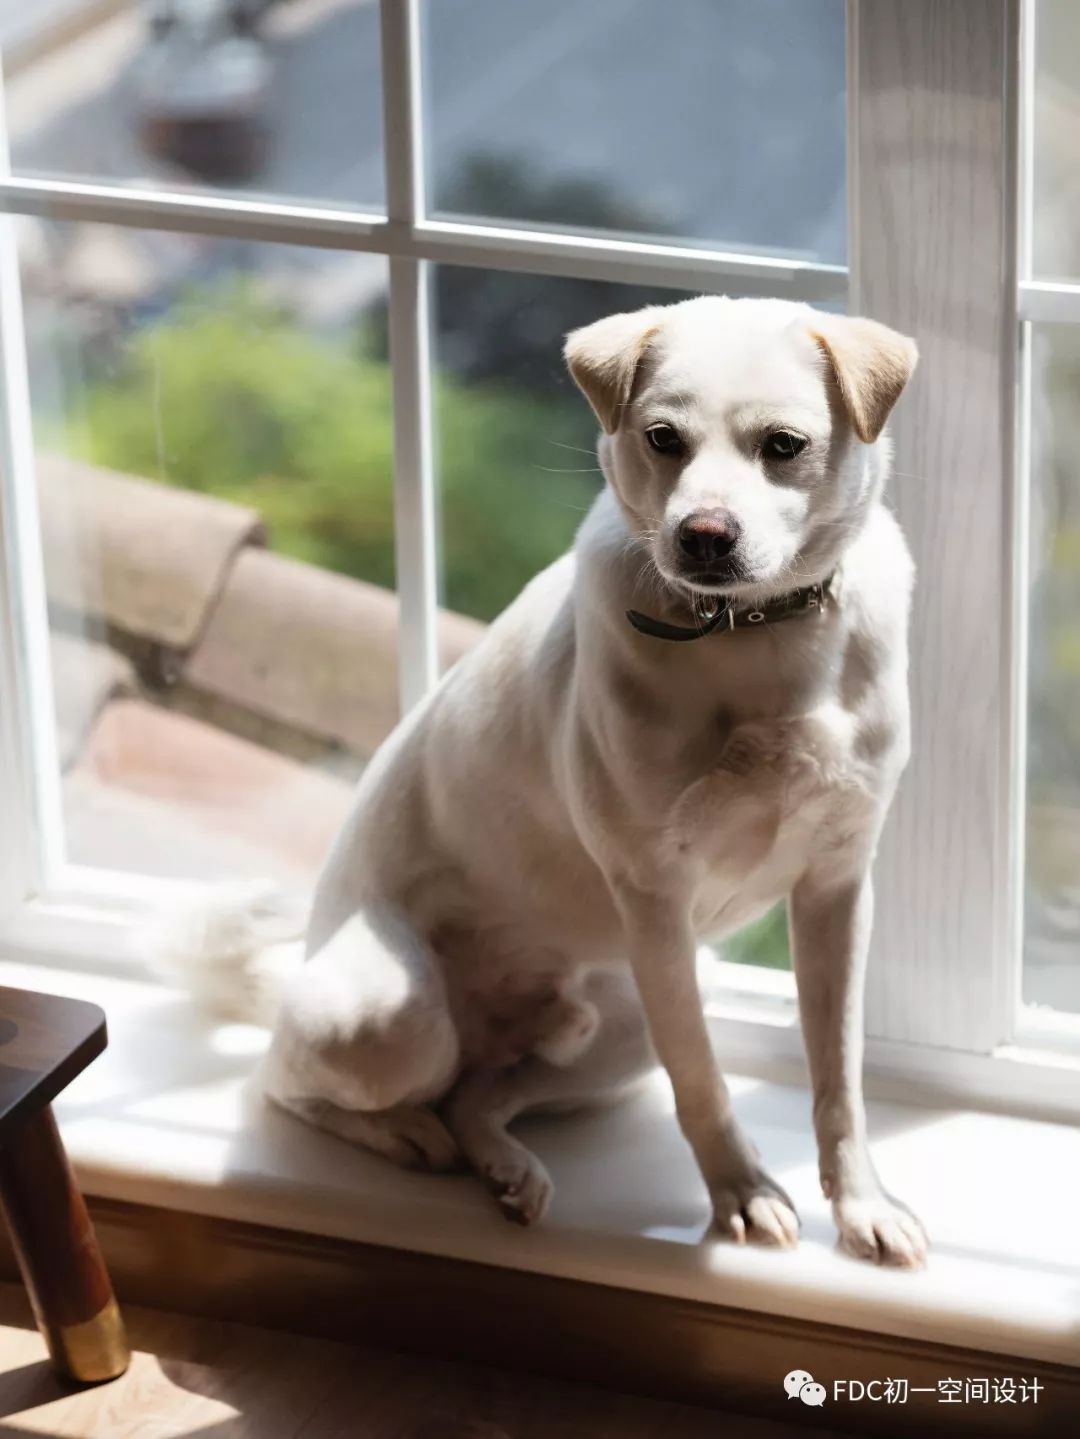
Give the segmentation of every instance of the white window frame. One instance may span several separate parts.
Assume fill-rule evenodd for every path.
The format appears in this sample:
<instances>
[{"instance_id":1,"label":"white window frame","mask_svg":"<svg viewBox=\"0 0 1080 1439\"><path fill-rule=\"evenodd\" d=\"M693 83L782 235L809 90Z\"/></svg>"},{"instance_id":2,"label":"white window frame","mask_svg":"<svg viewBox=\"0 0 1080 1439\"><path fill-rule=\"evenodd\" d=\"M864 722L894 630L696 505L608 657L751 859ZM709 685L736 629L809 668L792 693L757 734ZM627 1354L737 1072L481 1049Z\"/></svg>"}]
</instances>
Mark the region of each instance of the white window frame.
<instances>
[{"instance_id":1,"label":"white window frame","mask_svg":"<svg viewBox=\"0 0 1080 1439\"><path fill-rule=\"evenodd\" d=\"M426 208L419 0L381 0L386 215L109 185L13 177L0 149L0 355L6 380L0 395L0 734L0 940L25 954L93 962L123 954L132 922L177 884L67 865L60 852L61 816L47 656L47 628L18 270L11 215L26 214L382 254L389 259L389 327L394 409L396 547L402 710L410 709L436 683L437 550L427 271L433 262L851 306L919 336L924 363L893 424L898 471L891 491L920 568L913 629L914 753L875 869L878 915L867 996L869 1087L959 1097L996 1108L1064 1115L1080 1113L1080 1018L1023 1009L1019 992L1026 617L1026 328L1032 320L1080 324L1080 286L1035 282L1020 221L1030 214L1029 166L1021 163L1021 137L1029 147L1033 0L848 0L849 272L846 267L690 246L432 219ZM724 990L709 998L710 1019L727 1063L773 1074L802 1073L791 976L723 965Z\"/></svg>"}]
</instances>

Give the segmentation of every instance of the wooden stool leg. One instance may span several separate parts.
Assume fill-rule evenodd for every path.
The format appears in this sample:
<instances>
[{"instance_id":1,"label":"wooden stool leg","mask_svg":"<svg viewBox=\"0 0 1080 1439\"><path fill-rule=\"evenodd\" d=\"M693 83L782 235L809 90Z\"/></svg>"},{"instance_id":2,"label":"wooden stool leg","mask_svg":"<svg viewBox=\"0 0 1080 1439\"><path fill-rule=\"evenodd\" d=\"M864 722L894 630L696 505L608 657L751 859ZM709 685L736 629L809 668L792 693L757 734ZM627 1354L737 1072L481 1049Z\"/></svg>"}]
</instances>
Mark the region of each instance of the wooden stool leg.
<instances>
[{"instance_id":1,"label":"wooden stool leg","mask_svg":"<svg viewBox=\"0 0 1080 1439\"><path fill-rule=\"evenodd\" d=\"M104 1260L66 1154L50 1106L18 1123L0 1147L0 1195L20 1269L39 1325L57 1369L80 1382L97 1382L113 1378L125 1371L130 1357L122 1322Z\"/></svg>"}]
</instances>

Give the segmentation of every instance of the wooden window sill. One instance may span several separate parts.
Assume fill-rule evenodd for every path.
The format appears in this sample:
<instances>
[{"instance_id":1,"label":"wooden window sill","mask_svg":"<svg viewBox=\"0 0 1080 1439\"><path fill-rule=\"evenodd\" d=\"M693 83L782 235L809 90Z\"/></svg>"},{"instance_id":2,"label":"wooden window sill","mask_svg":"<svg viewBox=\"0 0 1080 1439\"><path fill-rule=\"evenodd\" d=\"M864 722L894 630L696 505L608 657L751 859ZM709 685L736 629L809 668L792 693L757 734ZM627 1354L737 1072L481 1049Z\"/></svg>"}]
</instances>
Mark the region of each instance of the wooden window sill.
<instances>
[{"instance_id":1,"label":"wooden window sill","mask_svg":"<svg viewBox=\"0 0 1080 1439\"><path fill-rule=\"evenodd\" d=\"M918 1275L877 1270L836 1254L827 1208L819 1195L806 1092L750 1079L735 1079L736 1107L802 1214L805 1237L793 1254L743 1249L708 1241L706 1197L674 1120L666 1081L613 1111L528 1123L529 1139L554 1175L557 1196L545 1224L528 1232L506 1224L472 1178L405 1174L268 1108L249 1079L266 1036L241 1026L209 1026L183 998L139 979L4 962L0 982L94 999L109 1013L111 1048L61 1097L56 1110L122 1294L149 1303L537 1368L785 1414L782 1375L797 1366L830 1378L907 1376L912 1384L965 1374L1043 1375L1064 1405L1080 1402L1080 1253L1067 1199L1080 1180L1080 1137L1067 1126L940 1108L873 1103L870 1125L883 1180L922 1214L935 1241L929 1267ZM866 1404L868 1432L910 1432L913 1410ZM1050 1415L1046 1394L1036 1417L1029 1406L994 1422L1025 1425Z\"/></svg>"}]
</instances>

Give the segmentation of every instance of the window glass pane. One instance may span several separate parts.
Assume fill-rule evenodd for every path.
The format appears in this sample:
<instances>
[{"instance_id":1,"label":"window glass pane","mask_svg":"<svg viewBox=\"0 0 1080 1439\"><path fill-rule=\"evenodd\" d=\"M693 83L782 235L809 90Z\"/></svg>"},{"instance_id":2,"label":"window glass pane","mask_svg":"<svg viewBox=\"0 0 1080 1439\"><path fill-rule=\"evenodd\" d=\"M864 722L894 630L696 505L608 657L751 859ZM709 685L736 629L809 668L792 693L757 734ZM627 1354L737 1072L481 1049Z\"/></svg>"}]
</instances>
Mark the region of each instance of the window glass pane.
<instances>
[{"instance_id":1,"label":"window glass pane","mask_svg":"<svg viewBox=\"0 0 1080 1439\"><path fill-rule=\"evenodd\" d=\"M438 461L442 539L440 554L443 601L449 610L481 622L491 621L535 574L567 550L602 482L595 451L596 420L563 366L562 349L566 331L613 311L680 298L672 292L454 266L433 266L436 332Z\"/></svg>"},{"instance_id":2,"label":"window glass pane","mask_svg":"<svg viewBox=\"0 0 1080 1439\"><path fill-rule=\"evenodd\" d=\"M544 5L508 4L503 0L430 0L424 10L431 202L437 214L691 241L843 262L845 254L845 0L602 0L548 0Z\"/></svg>"},{"instance_id":3,"label":"window glass pane","mask_svg":"<svg viewBox=\"0 0 1080 1439\"><path fill-rule=\"evenodd\" d=\"M450 266L434 267L437 450L441 520L441 659L447 667L482 636L484 625L498 614L536 574L572 546L577 528L603 483L596 461L597 426L594 416L563 367L562 349L566 331L611 313L686 298L672 291ZM790 966L782 906L724 945L724 958L782 968Z\"/></svg>"},{"instance_id":4,"label":"window glass pane","mask_svg":"<svg viewBox=\"0 0 1080 1439\"><path fill-rule=\"evenodd\" d=\"M373 0L132 0L125 4L47 4L1 0L0 27L12 162L15 174L271 196L288 200L377 209L384 205L378 4ZM60 11L81 12L60 23Z\"/></svg>"},{"instance_id":5,"label":"window glass pane","mask_svg":"<svg viewBox=\"0 0 1080 1439\"><path fill-rule=\"evenodd\" d=\"M1033 271L1036 278L1080 280L1080 67L1080 7L1075 0L1040 0L1032 7L1035 18L1035 47L1033 163Z\"/></svg>"},{"instance_id":6,"label":"window glass pane","mask_svg":"<svg viewBox=\"0 0 1080 1439\"><path fill-rule=\"evenodd\" d=\"M313 875L344 813L353 780L398 716L390 381L385 352L385 262L380 258L81 225L46 226L22 221L21 248L67 846L79 863L183 876L270 875L303 880Z\"/></svg>"},{"instance_id":7,"label":"window glass pane","mask_svg":"<svg viewBox=\"0 0 1080 1439\"><path fill-rule=\"evenodd\" d=\"M1080 416L1075 399L1080 390L1080 329L1070 326L1033 327L1033 441L1030 568L1030 602L1024 996L1027 1001L1080 1013Z\"/></svg>"}]
</instances>

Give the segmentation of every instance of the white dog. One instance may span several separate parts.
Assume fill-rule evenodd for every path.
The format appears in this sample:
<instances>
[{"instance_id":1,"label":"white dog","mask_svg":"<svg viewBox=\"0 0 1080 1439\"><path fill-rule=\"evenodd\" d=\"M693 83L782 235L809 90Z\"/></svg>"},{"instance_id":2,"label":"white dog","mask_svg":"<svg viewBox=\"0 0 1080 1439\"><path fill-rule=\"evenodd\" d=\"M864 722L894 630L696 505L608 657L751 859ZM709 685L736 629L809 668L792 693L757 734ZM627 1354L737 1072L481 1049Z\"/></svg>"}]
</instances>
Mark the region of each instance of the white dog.
<instances>
[{"instance_id":1,"label":"white dog","mask_svg":"<svg viewBox=\"0 0 1080 1439\"><path fill-rule=\"evenodd\" d=\"M303 1119L406 1165L445 1168L464 1155L511 1217L527 1224L543 1215L552 1185L538 1160L507 1129L524 1110L570 1107L617 1094L660 1059L674 1087L679 1122L707 1183L719 1233L734 1239L793 1245L799 1225L791 1203L738 1126L710 1045L694 971L698 941L723 936L787 897L823 1184L844 1246L855 1255L906 1266L921 1263L927 1243L920 1222L881 1189L868 1152L861 1082L863 976L871 930L871 865L884 818L909 750L906 631L913 570L903 538L881 499L890 453L881 431L916 362L915 344L881 325L778 301L706 298L609 317L570 335L567 363L604 429L598 452L608 485L582 526L574 552L542 572L375 755L318 886L307 936L307 959L284 988L265 1074L269 1096ZM189 957L193 974L232 962L235 979L258 958L243 920L226 943Z\"/></svg>"}]
</instances>

